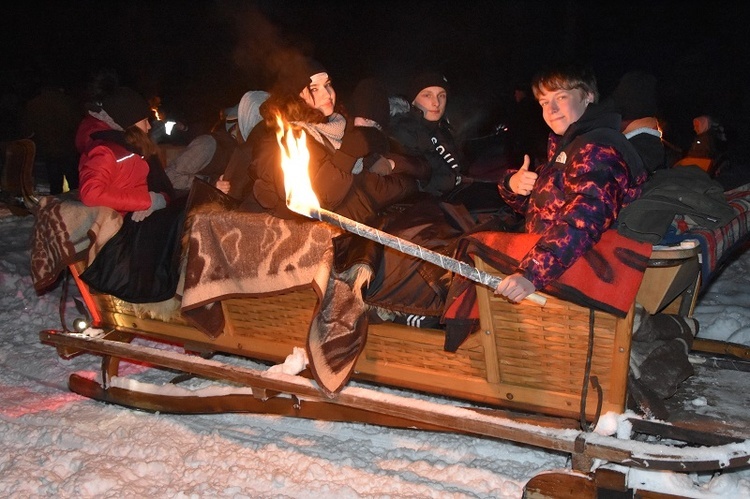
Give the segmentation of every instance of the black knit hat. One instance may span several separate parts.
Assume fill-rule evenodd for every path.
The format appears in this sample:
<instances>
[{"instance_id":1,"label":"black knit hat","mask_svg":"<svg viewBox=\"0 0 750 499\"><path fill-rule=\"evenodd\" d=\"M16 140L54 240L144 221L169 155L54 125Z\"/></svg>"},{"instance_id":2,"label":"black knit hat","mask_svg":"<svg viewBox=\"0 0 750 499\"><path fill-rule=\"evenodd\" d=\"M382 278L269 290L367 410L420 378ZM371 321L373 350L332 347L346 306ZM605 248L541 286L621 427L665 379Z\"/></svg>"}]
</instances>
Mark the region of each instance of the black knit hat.
<instances>
[{"instance_id":1,"label":"black knit hat","mask_svg":"<svg viewBox=\"0 0 750 499\"><path fill-rule=\"evenodd\" d=\"M630 121L641 118L655 116L657 113L657 94L656 89L657 81L656 77L648 73L641 71L632 71L624 75L613 92L611 97L616 111L620 113L623 121Z\"/></svg>"},{"instance_id":2,"label":"black knit hat","mask_svg":"<svg viewBox=\"0 0 750 499\"><path fill-rule=\"evenodd\" d=\"M387 90L383 84L374 78L367 78L360 81L354 90L351 100L351 111L352 117L360 117L369 119L376 122L383 127L387 127L390 116L390 108Z\"/></svg>"},{"instance_id":3,"label":"black knit hat","mask_svg":"<svg viewBox=\"0 0 750 499\"><path fill-rule=\"evenodd\" d=\"M279 75L279 87L284 91L293 95L299 95L305 88L311 84L311 77L319 73L328 73L321 63L311 58L302 58L291 62L283 68Z\"/></svg>"},{"instance_id":4,"label":"black knit hat","mask_svg":"<svg viewBox=\"0 0 750 499\"><path fill-rule=\"evenodd\" d=\"M130 88L124 87L119 87L110 94L102 98L102 107L112 120L124 130L144 119L151 117L151 110L147 101L139 94Z\"/></svg>"},{"instance_id":5,"label":"black knit hat","mask_svg":"<svg viewBox=\"0 0 750 499\"><path fill-rule=\"evenodd\" d=\"M425 71L414 76L410 82L407 91L407 96L412 103L423 89L434 86L443 88L446 92L450 92L449 84L447 78L440 73L432 71Z\"/></svg>"}]
</instances>

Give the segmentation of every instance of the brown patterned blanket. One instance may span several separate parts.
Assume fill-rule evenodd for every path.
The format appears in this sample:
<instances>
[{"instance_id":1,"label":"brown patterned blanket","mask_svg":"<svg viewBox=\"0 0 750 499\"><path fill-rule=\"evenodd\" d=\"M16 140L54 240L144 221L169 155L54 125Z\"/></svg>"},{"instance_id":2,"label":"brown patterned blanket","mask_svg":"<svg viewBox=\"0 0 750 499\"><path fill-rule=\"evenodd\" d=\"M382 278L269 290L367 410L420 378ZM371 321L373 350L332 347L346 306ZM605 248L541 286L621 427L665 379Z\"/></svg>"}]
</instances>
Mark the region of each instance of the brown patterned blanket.
<instances>
[{"instance_id":1,"label":"brown patterned blanket","mask_svg":"<svg viewBox=\"0 0 750 499\"><path fill-rule=\"evenodd\" d=\"M72 195L58 197L48 196L41 198L39 206L34 210L35 220L32 237L31 250L31 272L33 285L37 292L42 293L50 286L55 283L61 272L69 265L83 259L92 262L99 250L122 226L123 220L119 213L107 207L86 207Z\"/></svg>"},{"instance_id":2,"label":"brown patterned blanket","mask_svg":"<svg viewBox=\"0 0 750 499\"><path fill-rule=\"evenodd\" d=\"M337 228L324 223L303 219L284 220L264 213L253 213L229 210L213 203L194 208L190 213L181 312L200 330L212 337L218 336L224 328L224 317L218 302L229 297L267 295L309 286L315 281L326 282L331 265L332 238L339 233Z\"/></svg>"}]
</instances>

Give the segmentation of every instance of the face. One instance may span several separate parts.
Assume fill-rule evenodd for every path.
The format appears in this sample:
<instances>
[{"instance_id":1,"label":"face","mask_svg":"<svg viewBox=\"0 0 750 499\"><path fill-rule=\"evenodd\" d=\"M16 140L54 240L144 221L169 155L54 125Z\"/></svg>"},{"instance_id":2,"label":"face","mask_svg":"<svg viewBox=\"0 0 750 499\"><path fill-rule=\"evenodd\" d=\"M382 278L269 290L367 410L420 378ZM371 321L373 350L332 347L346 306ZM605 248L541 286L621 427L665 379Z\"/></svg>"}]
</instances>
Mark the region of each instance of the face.
<instances>
[{"instance_id":1,"label":"face","mask_svg":"<svg viewBox=\"0 0 750 499\"><path fill-rule=\"evenodd\" d=\"M555 134L563 135L570 125L578 120L583 115L589 103L593 102L594 96L590 93L586 94L581 89L565 90L561 89L552 91L543 88L538 97L538 101L542 108L543 116L546 123Z\"/></svg>"},{"instance_id":2,"label":"face","mask_svg":"<svg viewBox=\"0 0 750 499\"><path fill-rule=\"evenodd\" d=\"M144 118L144 119L134 124L138 127L138 128L142 130L143 132L148 133L151 128L150 121L146 118Z\"/></svg>"},{"instance_id":3,"label":"face","mask_svg":"<svg viewBox=\"0 0 750 499\"><path fill-rule=\"evenodd\" d=\"M311 84L300 92L300 97L311 107L320 111L327 117L333 115L336 99L336 94L327 73L319 73L311 77Z\"/></svg>"},{"instance_id":4,"label":"face","mask_svg":"<svg viewBox=\"0 0 750 499\"><path fill-rule=\"evenodd\" d=\"M427 121L439 121L445 112L447 101L447 93L445 89L437 86L429 87L422 90L413 101L414 105L423 112L424 116Z\"/></svg>"}]
</instances>

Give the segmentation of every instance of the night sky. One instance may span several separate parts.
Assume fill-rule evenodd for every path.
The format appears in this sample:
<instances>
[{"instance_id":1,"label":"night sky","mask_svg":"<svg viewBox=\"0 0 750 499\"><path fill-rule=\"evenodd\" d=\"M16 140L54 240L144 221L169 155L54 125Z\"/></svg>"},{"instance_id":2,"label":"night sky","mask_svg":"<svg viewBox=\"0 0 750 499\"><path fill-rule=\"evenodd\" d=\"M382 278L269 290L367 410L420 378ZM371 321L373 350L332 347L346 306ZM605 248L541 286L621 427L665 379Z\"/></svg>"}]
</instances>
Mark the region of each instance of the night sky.
<instances>
[{"instance_id":1,"label":"night sky","mask_svg":"<svg viewBox=\"0 0 750 499\"><path fill-rule=\"evenodd\" d=\"M688 140L692 117L706 112L717 117L735 137L750 136L748 84L750 62L749 9L734 2L642 1L613 2L576 0L554 2L536 1L332 1L153 1L41 2L32 0L4 10L0 18L1 65L0 82L6 104L9 91L28 99L44 83L62 84L80 95L94 72L106 66L116 69L124 83L147 96L161 96L164 112L186 123L212 123L221 108L236 104L246 90L268 88L275 66L284 54L294 51L314 56L327 67L343 102L359 78L376 75L384 79L394 92L400 90L411 71L423 66L437 67L447 75L453 87L448 111L460 117L475 111L488 123L502 115L516 81L528 82L533 72L548 62L563 58L591 63L598 77L601 94L607 96L625 70L646 69L659 77L662 114L670 121L675 141Z\"/></svg>"}]
</instances>

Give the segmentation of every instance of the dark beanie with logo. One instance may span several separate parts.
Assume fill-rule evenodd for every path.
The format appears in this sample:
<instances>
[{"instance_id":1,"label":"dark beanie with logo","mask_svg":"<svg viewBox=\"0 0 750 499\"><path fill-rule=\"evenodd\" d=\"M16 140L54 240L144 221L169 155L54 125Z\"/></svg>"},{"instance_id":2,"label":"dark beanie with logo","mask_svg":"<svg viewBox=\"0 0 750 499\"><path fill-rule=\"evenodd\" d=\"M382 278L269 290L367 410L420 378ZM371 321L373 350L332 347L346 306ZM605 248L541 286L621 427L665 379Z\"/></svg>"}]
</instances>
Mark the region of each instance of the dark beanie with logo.
<instances>
[{"instance_id":1,"label":"dark beanie with logo","mask_svg":"<svg viewBox=\"0 0 750 499\"><path fill-rule=\"evenodd\" d=\"M429 87L442 87L446 92L450 91L448 80L443 74L433 71L425 71L415 75L410 82L407 91L407 96L412 103L422 90Z\"/></svg>"},{"instance_id":2,"label":"dark beanie with logo","mask_svg":"<svg viewBox=\"0 0 750 499\"><path fill-rule=\"evenodd\" d=\"M102 98L101 105L104 110L112 119L112 120L124 130L134 125L144 119L150 118L151 114L151 110L147 101L139 94L135 91L127 87L119 87L111 93Z\"/></svg>"},{"instance_id":3,"label":"dark beanie with logo","mask_svg":"<svg viewBox=\"0 0 750 499\"><path fill-rule=\"evenodd\" d=\"M627 73L623 76L612 94L611 99L616 111L620 113L623 121L630 121L641 118L655 116L658 110L657 101L657 78L651 74L641 71L632 71Z\"/></svg>"},{"instance_id":4,"label":"dark beanie with logo","mask_svg":"<svg viewBox=\"0 0 750 499\"><path fill-rule=\"evenodd\" d=\"M384 85L376 79L372 78L367 78L360 81L357 85L352 94L351 101L351 113L352 117L360 117L369 119L377 123L383 127L387 127L390 117L390 109L388 93Z\"/></svg>"}]
</instances>

